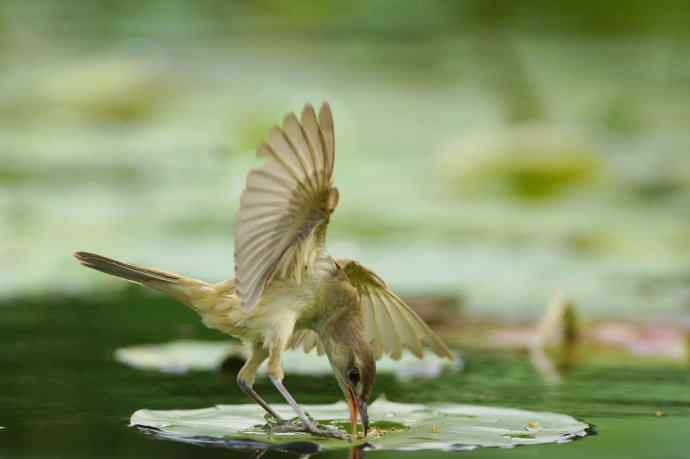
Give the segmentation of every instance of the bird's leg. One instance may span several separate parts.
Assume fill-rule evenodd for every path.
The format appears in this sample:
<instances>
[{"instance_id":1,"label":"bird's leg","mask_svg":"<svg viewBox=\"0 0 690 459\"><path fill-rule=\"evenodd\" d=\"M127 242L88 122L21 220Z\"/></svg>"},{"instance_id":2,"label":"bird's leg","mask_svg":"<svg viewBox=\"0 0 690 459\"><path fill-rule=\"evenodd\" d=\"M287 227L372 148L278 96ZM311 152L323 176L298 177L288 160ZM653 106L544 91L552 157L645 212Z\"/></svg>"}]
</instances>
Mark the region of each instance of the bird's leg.
<instances>
[{"instance_id":1,"label":"bird's leg","mask_svg":"<svg viewBox=\"0 0 690 459\"><path fill-rule=\"evenodd\" d=\"M306 414L305 412L287 390L280 379L278 379L272 376L268 376L273 384L297 414L302 421L306 428L311 432L319 431L316 426Z\"/></svg>"},{"instance_id":2,"label":"bird's leg","mask_svg":"<svg viewBox=\"0 0 690 459\"><path fill-rule=\"evenodd\" d=\"M242 391L252 399L266 411L271 416L279 422L285 422L253 388L257 369L269 355L268 351L263 346L254 344L252 347L252 351L251 355L237 375L237 382Z\"/></svg>"},{"instance_id":3,"label":"bird's leg","mask_svg":"<svg viewBox=\"0 0 690 459\"><path fill-rule=\"evenodd\" d=\"M344 439L345 435L338 431L323 430L319 429L311 419L283 385L282 380L284 375L280 361L281 350L274 348L270 350L268 365L268 374L270 380L283 397L290 405L296 413L302 422L306 430L315 435L322 436L329 436Z\"/></svg>"}]
</instances>

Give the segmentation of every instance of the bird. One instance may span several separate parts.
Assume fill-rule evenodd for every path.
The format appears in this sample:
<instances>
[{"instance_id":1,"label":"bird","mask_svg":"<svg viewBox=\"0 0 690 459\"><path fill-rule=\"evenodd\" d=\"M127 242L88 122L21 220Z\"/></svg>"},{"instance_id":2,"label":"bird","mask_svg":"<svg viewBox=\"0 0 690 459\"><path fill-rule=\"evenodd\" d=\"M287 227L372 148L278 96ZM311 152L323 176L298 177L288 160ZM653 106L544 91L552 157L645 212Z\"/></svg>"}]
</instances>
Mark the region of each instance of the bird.
<instances>
[{"instance_id":1,"label":"bird","mask_svg":"<svg viewBox=\"0 0 690 459\"><path fill-rule=\"evenodd\" d=\"M368 409L376 378L376 361L386 354L397 360L406 350L421 359L426 349L441 357L452 358L448 346L379 276L355 260L333 258L326 249L327 226L339 202L339 190L334 186L335 142L334 122L330 105L324 101L317 114L312 104L305 104L299 119L294 112L286 114L281 125L272 127L256 152L264 163L248 172L234 226L234 278L216 283L210 283L163 270L138 266L88 252L78 251L73 254L82 265L164 293L194 310L206 326L232 336L249 345L251 354L237 375L237 385L278 422L287 422L253 389L257 370L267 360L267 377L300 419L305 431L313 435L344 438L345 434L317 425L285 387L281 356L286 350L294 349L326 356L332 368L335 379L347 402L351 426L350 439L357 438L358 420L362 425L365 439L369 430Z\"/></svg>"}]
</instances>

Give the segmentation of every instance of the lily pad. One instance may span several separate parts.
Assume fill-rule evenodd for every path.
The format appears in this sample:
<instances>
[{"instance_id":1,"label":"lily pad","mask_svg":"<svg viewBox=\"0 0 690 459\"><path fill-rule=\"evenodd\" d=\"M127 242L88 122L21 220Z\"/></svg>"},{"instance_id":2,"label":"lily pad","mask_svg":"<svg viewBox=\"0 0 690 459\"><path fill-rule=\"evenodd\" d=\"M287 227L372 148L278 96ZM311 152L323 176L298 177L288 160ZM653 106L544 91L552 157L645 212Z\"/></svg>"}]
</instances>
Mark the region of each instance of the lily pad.
<instances>
[{"instance_id":1,"label":"lily pad","mask_svg":"<svg viewBox=\"0 0 690 459\"><path fill-rule=\"evenodd\" d=\"M167 373L184 373L191 370L206 371L219 368L221 363L235 352L235 345L227 342L221 342L185 340L179 340L166 343L142 345L120 348L115 351L115 359L119 362L135 368L149 370L157 370Z\"/></svg>"},{"instance_id":2,"label":"lily pad","mask_svg":"<svg viewBox=\"0 0 690 459\"><path fill-rule=\"evenodd\" d=\"M219 368L226 359L235 357L244 360L248 359L249 351L244 345L219 341L206 341L180 340L166 343L135 346L118 349L115 353L115 359L126 365L141 369L180 373L192 370L213 370ZM427 353L421 360L409 353L404 353L402 358L397 361L383 357L377 364L377 372L382 373L390 373L402 380L408 380L414 378L434 378L444 370L456 370L461 368L462 362L458 356L452 361ZM301 351L288 351L283 354L282 359L283 368L290 374L321 376L332 374L332 370L326 358L315 353L305 354ZM259 375L265 375L263 366L259 371Z\"/></svg>"},{"instance_id":3,"label":"lily pad","mask_svg":"<svg viewBox=\"0 0 690 459\"><path fill-rule=\"evenodd\" d=\"M460 191L485 193L491 191L526 199L536 199L552 197L569 187L590 184L602 167L600 155L573 133L560 131L557 127L546 125L524 125L505 129L479 130L465 135L462 143L454 145L443 152L441 163L443 176Z\"/></svg>"},{"instance_id":4,"label":"lily pad","mask_svg":"<svg viewBox=\"0 0 690 459\"><path fill-rule=\"evenodd\" d=\"M516 409L455 404L426 405L420 404L405 404L379 399L369 406L372 433L365 440L360 438L355 444L366 444L374 449L397 450L465 450L483 447L508 447L554 443L564 443L586 435L590 426L567 415L545 412L534 412ZM162 437L178 441L239 447L245 443L255 444L282 445L308 442L315 444L322 449L350 448L354 443L342 440L315 437L305 433L272 433L259 406L252 404L238 405L220 405L208 408L187 410L138 410L131 417L130 426L148 429ZM340 425L347 423L347 406L343 401L328 405L304 405L305 409L320 423ZM294 415L289 405L272 405L279 414L287 418Z\"/></svg>"}]
</instances>

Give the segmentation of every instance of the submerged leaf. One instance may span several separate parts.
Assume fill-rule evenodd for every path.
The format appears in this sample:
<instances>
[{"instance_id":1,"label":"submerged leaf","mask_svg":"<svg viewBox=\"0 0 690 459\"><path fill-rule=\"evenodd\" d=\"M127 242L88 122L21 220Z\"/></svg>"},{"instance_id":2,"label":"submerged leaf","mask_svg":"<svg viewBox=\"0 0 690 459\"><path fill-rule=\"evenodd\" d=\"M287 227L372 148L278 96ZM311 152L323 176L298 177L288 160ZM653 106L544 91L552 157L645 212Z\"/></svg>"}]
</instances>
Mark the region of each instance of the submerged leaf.
<instances>
[{"instance_id":1,"label":"submerged leaf","mask_svg":"<svg viewBox=\"0 0 690 459\"><path fill-rule=\"evenodd\" d=\"M366 439L366 443L375 449L402 450L463 450L481 447L507 447L551 443L562 443L586 435L589 425L566 415L544 412L533 412L516 409L453 404L431 405L396 403L380 399L370 405L369 412L372 423L372 432ZM129 425L151 430L162 437L180 441L223 445L236 448L245 442L268 444L283 444L299 442L312 442L326 449L351 447L352 443L341 440L315 437L305 433L273 433L266 422L261 408L254 404L222 405L205 409L163 411L139 410L132 415ZM304 405L305 410L321 423L339 426L347 423L347 406L343 401L329 405ZM294 414L288 405L272 405L281 416L288 418Z\"/></svg>"},{"instance_id":2,"label":"submerged leaf","mask_svg":"<svg viewBox=\"0 0 690 459\"><path fill-rule=\"evenodd\" d=\"M212 370L220 367L225 359L234 357L244 360L248 359L249 352L246 347L240 344L221 341L204 341L180 340L167 343L136 346L118 349L115 353L115 359L126 365L141 369L157 370L165 372L182 373L191 370ZM459 369L462 365L461 359L457 356L453 362L428 353L421 359L417 359L412 353L405 352L400 360L396 361L386 357L377 362L377 373L391 373L402 380L417 378L435 378L445 369ZM301 351L287 351L282 354L282 365L286 373L317 376L330 375L332 370L326 356L319 356L314 353L305 354ZM265 374L265 366L258 371L260 375Z\"/></svg>"}]
</instances>

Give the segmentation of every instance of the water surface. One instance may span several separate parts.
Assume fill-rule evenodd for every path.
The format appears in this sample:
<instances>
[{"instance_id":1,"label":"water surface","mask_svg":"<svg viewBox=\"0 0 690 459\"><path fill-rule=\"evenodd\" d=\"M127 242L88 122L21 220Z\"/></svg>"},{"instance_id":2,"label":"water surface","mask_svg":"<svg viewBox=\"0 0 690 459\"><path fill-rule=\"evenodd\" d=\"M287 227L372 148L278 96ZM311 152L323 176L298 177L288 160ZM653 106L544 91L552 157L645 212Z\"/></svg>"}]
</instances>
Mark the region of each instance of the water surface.
<instances>
[{"instance_id":1,"label":"water surface","mask_svg":"<svg viewBox=\"0 0 690 459\"><path fill-rule=\"evenodd\" d=\"M190 311L170 300L132 288L99 298L57 296L38 300L21 299L4 305L0 360L0 426L0 449L5 457L189 457L252 457L253 452L208 448L161 440L127 426L130 415L137 409L199 408L216 404L247 403L244 396L235 385L233 369L226 372L195 372L179 375L142 371L126 367L114 361L113 350L121 346L187 337L217 339L221 336L204 328ZM690 428L690 376L686 368L649 363L634 366L586 365L575 368L560 386L545 384L524 355L516 352L493 352L465 349L466 370L427 382L398 382L391 376L380 376L376 390L392 400L406 402L434 402L443 401L553 411L571 415L595 425L597 434L568 444L521 447L509 450L487 449L461 453L476 457L574 457L687 458L687 434ZM286 383L298 400L307 403L331 403L340 397L332 377L287 376ZM369 457L449 457L455 454L435 452L369 452ZM264 380L256 387L270 402L279 403L279 397ZM319 457L346 457L345 451L321 453ZM284 457L284 453L270 452L264 457Z\"/></svg>"}]
</instances>

